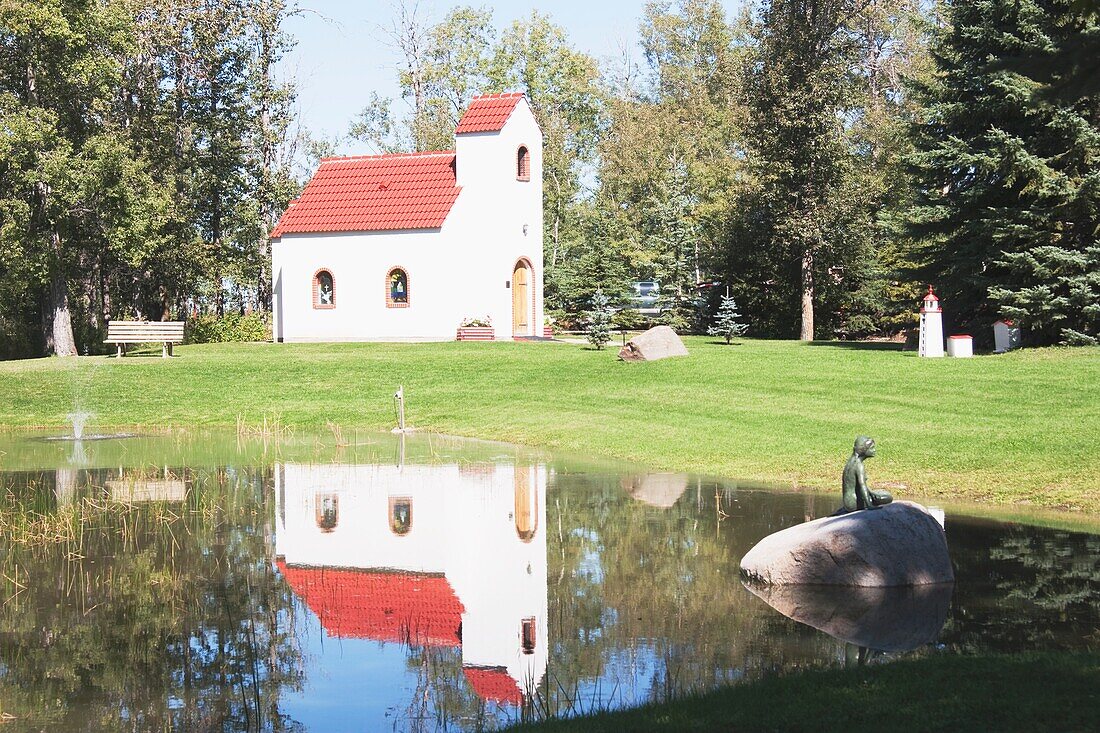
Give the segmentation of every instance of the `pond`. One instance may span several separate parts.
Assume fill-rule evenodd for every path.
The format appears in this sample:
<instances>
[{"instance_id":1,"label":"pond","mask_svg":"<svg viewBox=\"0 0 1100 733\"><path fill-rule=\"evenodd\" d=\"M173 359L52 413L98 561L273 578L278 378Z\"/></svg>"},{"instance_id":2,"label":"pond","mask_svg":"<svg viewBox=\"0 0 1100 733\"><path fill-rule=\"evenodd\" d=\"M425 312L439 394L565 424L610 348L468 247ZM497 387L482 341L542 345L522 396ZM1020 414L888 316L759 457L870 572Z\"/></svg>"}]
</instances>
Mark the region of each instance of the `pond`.
<instances>
[{"instance_id":1,"label":"pond","mask_svg":"<svg viewBox=\"0 0 1100 733\"><path fill-rule=\"evenodd\" d=\"M633 706L805 667L881 664L915 655L1096 648L1100 634L1100 535L974 517L947 506L945 528L958 581L944 591L839 597L822 591L763 600L739 582L738 559L768 533L834 511L836 498L572 458L512 446L431 436L347 435L259 440L228 434L192 434L62 443L28 435L0 434L0 709L7 730L468 730L496 728L511 722Z\"/></svg>"}]
</instances>

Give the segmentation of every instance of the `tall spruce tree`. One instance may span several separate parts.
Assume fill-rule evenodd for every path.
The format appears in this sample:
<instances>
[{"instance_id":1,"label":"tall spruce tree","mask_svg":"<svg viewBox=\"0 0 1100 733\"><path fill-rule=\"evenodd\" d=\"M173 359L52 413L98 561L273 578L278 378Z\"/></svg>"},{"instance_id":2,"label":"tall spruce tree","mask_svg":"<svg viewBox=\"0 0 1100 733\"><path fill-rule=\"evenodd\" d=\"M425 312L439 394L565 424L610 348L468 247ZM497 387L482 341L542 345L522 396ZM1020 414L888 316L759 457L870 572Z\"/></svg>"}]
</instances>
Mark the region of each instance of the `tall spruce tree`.
<instances>
[{"instance_id":1,"label":"tall spruce tree","mask_svg":"<svg viewBox=\"0 0 1100 733\"><path fill-rule=\"evenodd\" d=\"M948 7L948 23L935 40L934 55L939 71L935 82L920 89L928 105L917 133L916 173L921 183L921 201L910 213L911 231L924 240L924 276L935 282L955 326L971 326L981 334L998 315L1015 318L1025 328L1025 339L1034 344L1095 342L1100 331L1100 278L1097 274L1097 234L1100 229L1100 132L1096 97L1067 98L1046 93L1045 86L1009 68L1005 61L1016 56L1054 57L1083 32L1094 32L1094 25L1071 22L1069 0L958 0Z\"/></svg>"},{"instance_id":2,"label":"tall spruce tree","mask_svg":"<svg viewBox=\"0 0 1100 733\"><path fill-rule=\"evenodd\" d=\"M682 331L689 327L696 308L696 287L701 279L699 263L700 235L696 221L697 197L693 194L686 164L681 160L670 160L664 178L660 180L648 202L647 215L643 221L645 235L658 245L652 272L660 284L660 306L662 310L662 322Z\"/></svg>"}]
</instances>

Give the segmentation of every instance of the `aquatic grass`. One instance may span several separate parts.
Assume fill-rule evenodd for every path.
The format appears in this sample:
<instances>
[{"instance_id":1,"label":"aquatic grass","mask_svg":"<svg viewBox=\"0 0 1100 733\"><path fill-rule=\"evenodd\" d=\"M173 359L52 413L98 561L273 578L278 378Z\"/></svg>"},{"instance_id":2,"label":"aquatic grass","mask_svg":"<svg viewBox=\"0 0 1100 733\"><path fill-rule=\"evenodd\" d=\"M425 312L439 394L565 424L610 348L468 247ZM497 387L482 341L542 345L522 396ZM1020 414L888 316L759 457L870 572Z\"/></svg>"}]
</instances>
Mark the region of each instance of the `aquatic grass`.
<instances>
[{"instance_id":1,"label":"aquatic grass","mask_svg":"<svg viewBox=\"0 0 1100 733\"><path fill-rule=\"evenodd\" d=\"M223 469L216 469L214 477L186 469L179 473L163 468L127 469L124 481L136 484L145 481L179 481L187 487L183 502L164 500L137 501L130 497L113 497L107 485L80 481L69 500L43 502L44 493L55 488L40 479L24 479L17 492L14 478L9 476L0 493L0 547L34 551L58 545L72 559L82 559L86 538L94 537L97 542L119 543L126 549L136 549L139 539L146 542L157 537L167 540L168 546L178 546L176 532L215 531L224 526L236 525L245 517L254 518L259 510L250 487L233 489Z\"/></svg>"},{"instance_id":2,"label":"aquatic grass","mask_svg":"<svg viewBox=\"0 0 1100 733\"><path fill-rule=\"evenodd\" d=\"M398 384L405 386L409 422L423 429L627 460L659 470L681 471L832 491L855 434L871 434L878 440L879 453L870 470L873 482L891 485L899 495L1093 511L1100 498L1100 348L1026 350L971 359L924 360L911 353L847 344L743 340L728 347L705 338L688 338L689 358L642 364L619 363L613 354L564 343L304 344L212 344L181 347L175 360L81 358L76 369L95 369L93 377L81 382L83 408L95 413L93 424L151 431L169 427L197 432L217 425L259 435L286 432L393 428L392 394ZM63 426L72 406L68 361L47 359L0 363L0 427Z\"/></svg>"},{"instance_id":3,"label":"aquatic grass","mask_svg":"<svg viewBox=\"0 0 1100 733\"><path fill-rule=\"evenodd\" d=\"M6 485L0 492L0 621L6 675L0 677L0 697L19 730L83 730L91 719L99 730L205 730L216 715L226 729L262 730L275 693L284 685L294 687L298 656L277 614L288 605L290 594L267 557L264 519L273 515L273 497L261 488L271 482L270 468L245 466L210 469L91 469L0 474ZM127 480L134 482L183 480L188 488L182 501L148 501L115 491L131 500L114 501L108 481ZM280 654L259 654L279 643Z\"/></svg>"}]
</instances>

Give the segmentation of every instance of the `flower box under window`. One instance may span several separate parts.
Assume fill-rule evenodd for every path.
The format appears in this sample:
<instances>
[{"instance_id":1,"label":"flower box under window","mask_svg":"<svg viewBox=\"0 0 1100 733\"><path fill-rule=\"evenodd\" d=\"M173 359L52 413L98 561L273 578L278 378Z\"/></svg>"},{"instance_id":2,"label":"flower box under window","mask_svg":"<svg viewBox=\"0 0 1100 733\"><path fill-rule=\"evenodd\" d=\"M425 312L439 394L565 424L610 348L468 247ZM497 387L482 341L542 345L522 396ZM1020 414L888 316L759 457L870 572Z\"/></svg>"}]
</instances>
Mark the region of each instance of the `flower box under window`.
<instances>
[{"instance_id":1,"label":"flower box under window","mask_svg":"<svg viewBox=\"0 0 1100 733\"><path fill-rule=\"evenodd\" d=\"M460 326L457 330L457 335L456 337L458 341L495 341L495 332L493 326Z\"/></svg>"}]
</instances>

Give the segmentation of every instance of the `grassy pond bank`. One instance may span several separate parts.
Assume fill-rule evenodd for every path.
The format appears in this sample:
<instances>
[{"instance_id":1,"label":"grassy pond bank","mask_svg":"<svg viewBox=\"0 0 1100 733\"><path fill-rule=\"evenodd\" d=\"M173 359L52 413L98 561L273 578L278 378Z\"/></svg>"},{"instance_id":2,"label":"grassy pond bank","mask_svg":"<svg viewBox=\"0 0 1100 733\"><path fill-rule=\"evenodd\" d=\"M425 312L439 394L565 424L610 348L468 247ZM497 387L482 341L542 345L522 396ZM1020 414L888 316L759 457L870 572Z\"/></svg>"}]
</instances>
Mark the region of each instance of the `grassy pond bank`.
<instances>
[{"instance_id":1,"label":"grassy pond bank","mask_svg":"<svg viewBox=\"0 0 1100 733\"><path fill-rule=\"evenodd\" d=\"M887 349L749 341L730 347L689 338L690 359L632 366L574 344L458 344L224 345L180 348L174 360L148 356L0 363L0 716L5 730L385 729L461 731L525 725L572 730L1095 730L1099 721L1097 646L1100 640L1100 536L1097 519L1100 350L1042 350L968 360L925 360ZM740 555L768 533L833 511L840 468L859 432L877 437L880 455L867 465L872 483L943 507L957 583L942 593L889 593L857 601L887 612L887 628L869 626L862 605L811 595L803 603L838 609L839 625L814 626L780 612L739 583ZM43 439L68 433L71 413L89 413L86 433L132 432L137 437L80 441ZM410 422L424 431L404 438L379 431L393 426L393 390L405 387ZM900 646L893 635L900 628L920 643Z\"/></svg>"}]
</instances>

